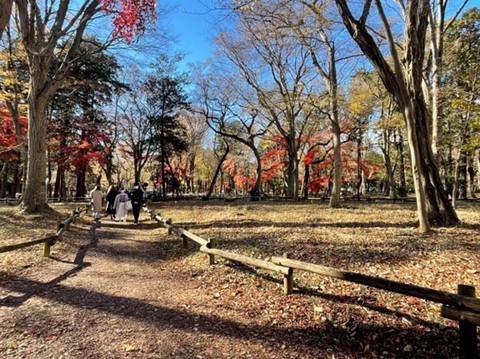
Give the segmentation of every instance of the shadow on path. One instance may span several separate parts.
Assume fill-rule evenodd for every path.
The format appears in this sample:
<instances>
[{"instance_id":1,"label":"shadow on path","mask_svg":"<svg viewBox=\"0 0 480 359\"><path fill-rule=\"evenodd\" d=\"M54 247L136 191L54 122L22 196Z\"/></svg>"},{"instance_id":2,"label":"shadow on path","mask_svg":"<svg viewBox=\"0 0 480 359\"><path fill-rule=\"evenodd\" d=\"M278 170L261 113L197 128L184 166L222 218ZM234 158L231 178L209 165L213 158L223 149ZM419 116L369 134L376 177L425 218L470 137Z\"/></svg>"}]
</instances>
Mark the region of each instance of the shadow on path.
<instances>
[{"instance_id":1,"label":"shadow on path","mask_svg":"<svg viewBox=\"0 0 480 359\"><path fill-rule=\"evenodd\" d=\"M102 293L94 292L81 288L68 287L58 283L84 267L79 266L48 283L44 283L7 274L0 284L5 289L24 293L24 297L37 296L52 301L88 310L94 310L142 321L160 328L173 328L181 331L221 335L235 339L267 342L269 346L277 346L280 342L308 353L322 353L328 348L335 347L336 353L349 355L363 351L361 343L369 340L371 333L377 333L378 337L372 345L372 350L384 348L384 340L392 341L392 338L401 338L408 341L413 348L423 346L425 342L434 350L439 351L432 357L441 358L453 357L450 355L456 351L457 340L452 328L424 323L434 330L417 327L406 329L358 323L352 319L351 325L338 326L331 322L327 322L301 329L271 325L243 324L214 315L209 316L152 304L138 299L121 297ZM24 301L6 298L0 304L6 306L18 306ZM352 299L329 295L330 300L350 303ZM351 335L355 329L355 337Z\"/></svg>"}]
</instances>

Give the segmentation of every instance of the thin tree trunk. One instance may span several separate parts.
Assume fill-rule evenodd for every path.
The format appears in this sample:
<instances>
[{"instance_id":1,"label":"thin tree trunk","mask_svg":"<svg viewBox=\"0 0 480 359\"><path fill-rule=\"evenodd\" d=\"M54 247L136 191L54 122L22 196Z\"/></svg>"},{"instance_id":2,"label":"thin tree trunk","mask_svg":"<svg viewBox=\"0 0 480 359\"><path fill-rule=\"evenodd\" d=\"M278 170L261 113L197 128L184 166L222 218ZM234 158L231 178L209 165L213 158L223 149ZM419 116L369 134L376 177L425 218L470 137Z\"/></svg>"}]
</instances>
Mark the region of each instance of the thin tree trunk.
<instances>
[{"instance_id":1,"label":"thin tree trunk","mask_svg":"<svg viewBox=\"0 0 480 359\"><path fill-rule=\"evenodd\" d=\"M476 174L473 165L473 161L472 156L469 156L469 160L467 165L468 181L468 196L472 199L476 197L475 192L475 180Z\"/></svg>"},{"instance_id":2,"label":"thin tree trunk","mask_svg":"<svg viewBox=\"0 0 480 359\"><path fill-rule=\"evenodd\" d=\"M11 198L15 198L17 193L21 193L21 183L22 169L22 165L20 160L19 160L14 163L13 181L10 196Z\"/></svg>"},{"instance_id":3,"label":"thin tree trunk","mask_svg":"<svg viewBox=\"0 0 480 359\"><path fill-rule=\"evenodd\" d=\"M308 195L309 191L308 191L310 172L310 165L306 164L305 165L304 177L303 186L303 197L304 199L308 199Z\"/></svg>"},{"instance_id":4,"label":"thin tree trunk","mask_svg":"<svg viewBox=\"0 0 480 359\"><path fill-rule=\"evenodd\" d=\"M361 166L361 153L362 137L361 132L360 130L358 135L357 142L357 200L360 201L361 195L361 189L363 181L363 172Z\"/></svg>"},{"instance_id":5,"label":"thin tree trunk","mask_svg":"<svg viewBox=\"0 0 480 359\"><path fill-rule=\"evenodd\" d=\"M207 193L204 198L204 199L209 200L214 190L216 181L219 174L221 170L221 168L230 150L230 148L228 144L226 144L226 148L225 151L218 164Z\"/></svg>"},{"instance_id":6,"label":"thin tree trunk","mask_svg":"<svg viewBox=\"0 0 480 359\"><path fill-rule=\"evenodd\" d=\"M7 188L8 174L8 162L4 162L2 168L0 172L0 179L1 177L0 184L0 198L2 198L6 197Z\"/></svg>"},{"instance_id":7,"label":"thin tree trunk","mask_svg":"<svg viewBox=\"0 0 480 359\"><path fill-rule=\"evenodd\" d=\"M399 155L399 169L400 185L402 189L402 193L401 193L400 197L407 197L407 193L406 170L405 160L404 141L403 136L400 132L399 135L398 149Z\"/></svg>"},{"instance_id":8,"label":"thin tree trunk","mask_svg":"<svg viewBox=\"0 0 480 359\"><path fill-rule=\"evenodd\" d=\"M458 190L460 166L460 162L459 160L455 162L454 177L453 183L452 198L452 207L455 208L457 207Z\"/></svg>"},{"instance_id":9,"label":"thin tree trunk","mask_svg":"<svg viewBox=\"0 0 480 359\"><path fill-rule=\"evenodd\" d=\"M254 186L254 190L260 191L261 187L262 172L262 168L260 152L253 145L251 148L254 153L255 158L257 163L256 174L256 180Z\"/></svg>"},{"instance_id":10,"label":"thin tree trunk","mask_svg":"<svg viewBox=\"0 0 480 359\"><path fill-rule=\"evenodd\" d=\"M333 186L331 191L330 202L330 208L340 208L340 199L342 180L342 174L343 170L342 166L341 151L340 126L339 128L338 122L334 121L332 122L333 138Z\"/></svg>"},{"instance_id":11,"label":"thin tree trunk","mask_svg":"<svg viewBox=\"0 0 480 359\"><path fill-rule=\"evenodd\" d=\"M381 146L381 150L383 155L384 161L385 166L387 174L389 187L390 191L389 192L389 197L392 198L397 198L397 194L395 180L394 173L391 161L390 154L388 139L388 135L385 131L382 135L383 139L383 146Z\"/></svg>"}]
</instances>

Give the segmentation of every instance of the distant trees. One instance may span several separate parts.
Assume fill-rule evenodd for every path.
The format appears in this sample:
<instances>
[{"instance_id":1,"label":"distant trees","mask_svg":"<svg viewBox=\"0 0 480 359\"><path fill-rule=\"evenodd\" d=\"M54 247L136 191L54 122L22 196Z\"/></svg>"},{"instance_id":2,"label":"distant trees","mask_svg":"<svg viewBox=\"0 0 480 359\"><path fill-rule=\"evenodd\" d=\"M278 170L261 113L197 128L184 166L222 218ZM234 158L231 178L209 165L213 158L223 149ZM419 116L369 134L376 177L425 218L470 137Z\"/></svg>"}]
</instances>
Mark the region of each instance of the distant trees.
<instances>
[{"instance_id":1,"label":"distant trees","mask_svg":"<svg viewBox=\"0 0 480 359\"><path fill-rule=\"evenodd\" d=\"M219 36L217 43L224 56L233 64L241 77L254 93L261 116L271 123L272 129L283 138L286 148L288 159L285 173L286 191L286 196L298 200L299 190L299 172L300 152L304 145L301 139L308 128L309 120L315 110L313 106L309 105L309 97L313 95L315 88L316 73L312 70L308 51L303 47L299 43L288 29L280 29L272 23L264 22L262 14L247 11L238 13L237 35L223 33Z\"/></svg>"},{"instance_id":2,"label":"distant trees","mask_svg":"<svg viewBox=\"0 0 480 359\"><path fill-rule=\"evenodd\" d=\"M445 34L445 50L444 81L446 85L443 90L444 108L443 131L445 135L442 150L444 154L442 158L445 170L447 186L451 192L453 206L456 206L457 198L475 197L476 178L478 178L478 165L480 161L480 137L479 133L480 127L480 106L479 102L480 82L480 9L470 9L460 18L452 23ZM477 172L474 168L477 163Z\"/></svg>"},{"instance_id":3,"label":"distant trees","mask_svg":"<svg viewBox=\"0 0 480 359\"><path fill-rule=\"evenodd\" d=\"M116 58L102 51L102 45L94 38L80 45L77 56L71 65L71 72L57 91L49 107L48 116L48 128L51 135L48 144L49 159L58 165L54 182L51 176L51 170L47 174L50 183L55 182L54 196L64 198L66 194L65 172L72 170L76 176L75 192L77 197L84 197L87 192L87 172L91 171L93 162L100 163L104 161L103 147L108 140L108 120L103 110L105 104L111 101L115 92L124 85L117 80L119 68Z\"/></svg>"},{"instance_id":4,"label":"distant trees","mask_svg":"<svg viewBox=\"0 0 480 359\"><path fill-rule=\"evenodd\" d=\"M154 134L153 138L157 145L158 157L160 164L160 173L162 189L162 197L166 199L166 187L168 182L178 187L178 181L171 169L170 158L173 154L180 153L186 150L185 132L185 128L179 120L181 112L189 107L187 96L185 92L186 80L185 75L178 72L177 65L181 58L177 56L169 57L165 55L161 55L157 59L153 66L154 71L147 78L143 85L145 90L146 103L149 107L149 113L147 117L149 125L153 128ZM171 171L166 171L168 167Z\"/></svg>"},{"instance_id":5,"label":"distant trees","mask_svg":"<svg viewBox=\"0 0 480 359\"><path fill-rule=\"evenodd\" d=\"M39 211L46 206L46 181L55 183L54 196L66 196L66 173L74 169L77 196L84 195L88 172L103 171L111 184L121 163L115 159L116 153L125 154L130 172L125 175L137 182L144 180L142 172L148 169L165 199L168 188L205 189L217 171L223 189L241 187L243 191L268 189L297 200L302 189L306 198L309 191L330 196L331 207L339 207L341 194L361 194L370 185L390 196L405 195L414 184L420 229L427 232L432 225L451 225L459 222L454 208L456 199L474 195L479 184L480 156L478 113L479 14L476 8L462 13L467 1L459 2L453 12L446 9L447 1L368 1L355 5L344 0L247 0L233 3L230 21L216 38L217 50L211 68L196 78L196 103L191 106L185 74L178 72L179 57L162 55L153 69L138 74L137 84L122 88L115 77L118 67L115 60L103 52L104 45L87 37L87 27L101 10L114 15L114 35L131 41L135 31L146 28L143 14L152 15L153 0L102 1L87 0L74 5L66 0L28 3L24 0L13 0L18 29L3 27L2 22L12 2L7 1L0 18L5 46L0 52L0 79L2 118L0 157L2 187L14 176L18 187L23 167L29 168L22 205L27 212ZM28 112L28 144L23 142L22 114ZM115 106L107 113L105 107L114 97ZM209 158L208 163L199 163L199 157ZM217 135L214 142L207 127Z\"/></svg>"},{"instance_id":6,"label":"distant trees","mask_svg":"<svg viewBox=\"0 0 480 359\"><path fill-rule=\"evenodd\" d=\"M258 194L261 189L262 177L262 169L261 152L259 148L259 139L265 135L271 122L263 118L258 108L258 104L255 99L250 88L243 86L235 80L235 75L231 75L222 74L214 68L207 67L207 71L205 71L200 75L196 76L196 89L198 105L198 111L203 117L210 129L218 135L238 142L250 149L254 155L256 170L256 175L250 190Z\"/></svg>"}]
</instances>

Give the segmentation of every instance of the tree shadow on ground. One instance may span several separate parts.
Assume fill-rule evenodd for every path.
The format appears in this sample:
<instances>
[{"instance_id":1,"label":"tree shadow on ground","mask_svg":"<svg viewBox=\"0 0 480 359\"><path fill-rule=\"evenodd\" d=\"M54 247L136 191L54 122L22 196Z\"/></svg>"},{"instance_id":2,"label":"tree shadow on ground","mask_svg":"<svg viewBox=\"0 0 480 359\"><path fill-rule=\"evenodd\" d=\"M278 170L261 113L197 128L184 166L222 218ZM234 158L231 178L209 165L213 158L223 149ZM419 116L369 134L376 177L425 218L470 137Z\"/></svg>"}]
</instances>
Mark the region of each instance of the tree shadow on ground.
<instances>
[{"instance_id":1,"label":"tree shadow on ground","mask_svg":"<svg viewBox=\"0 0 480 359\"><path fill-rule=\"evenodd\" d=\"M167 260L185 257L199 250L191 245L187 248L183 248L182 240L159 235L158 239L148 240L141 240L137 239L141 230L149 229L140 225L127 227L120 225L112 225L104 226L102 223L90 237L97 237L97 241L100 245L95 245L94 252L112 258L119 261L126 260L142 260L146 262L150 262ZM128 233L121 231L113 231L109 229L129 229ZM152 229L157 228L156 224Z\"/></svg>"},{"instance_id":2,"label":"tree shadow on ground","mask_svg":"<svg viewBox=\"0 0 480 359\"><path fill-rule=\"evenodd\" d=\"M347 323L340 325L330 321L308 325L301 328L297 326L261 325L254 323L244 324L215 315L207 315L151 304L139 299L116 296L62 285L61 281L83 267L77 267L48 283L44 283L7 274L3 276L0 287L12 291L23 293L22 299L5 298L0 302L1 306L17 307L30 297L35 296L58 303L76 307L85 310L102 312L110 315L121 316L144 322L161 329L172 328L190 333L221 335L228 338L260 342L279 351L286 348L293 348L309 357L319 357L333 348L336 355L342 355L360 358L365 350L364 343L369 343L369 351L384 355L389 352L394 357L451 358L456 356L458 341L451 328L423 323L407 329L360 323L353 318ZM337 298L333 296L331 300L350 300L347 298ZM408 345L408 353L403 349ZM375 334L375 340L370 339Z\"/></svg>"},{"instance_id":3,"label":"tree shadow on ground","mask_svg":"<svg viewBox=\"0 0 480 359\"><path fill-rule=\"evenodd\" d=\"M175 223L176 226L182 227L186 227L190 229L202 229L225 228L257 228L262 227L293 228L377 228L418 228L418 222L414 221L402 222L402 223L378 221L370 222L338 222L334 223L330 222L321 222L317 221L309 223L297 222L278 222L268 221L246 220L225 220L223 221L214 221L202 223L190 222Z\"/></svg>"}]
</instances>

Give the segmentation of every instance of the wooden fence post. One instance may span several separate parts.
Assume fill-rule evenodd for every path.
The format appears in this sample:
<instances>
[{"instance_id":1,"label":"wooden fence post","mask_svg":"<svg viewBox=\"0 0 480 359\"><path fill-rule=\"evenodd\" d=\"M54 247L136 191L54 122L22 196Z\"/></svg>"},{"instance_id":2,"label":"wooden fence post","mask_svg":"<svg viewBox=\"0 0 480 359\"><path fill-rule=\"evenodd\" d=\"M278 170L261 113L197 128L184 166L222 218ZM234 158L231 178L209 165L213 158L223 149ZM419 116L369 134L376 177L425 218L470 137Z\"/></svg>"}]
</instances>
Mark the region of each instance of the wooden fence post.
<instances>
[{"instance_id":1,"label":"wooden fence post","mask_svg":"<svg viewBox=\"0 0 480 359\"><path fill-rule=\"evenodd\" d=\"M213 254L208 253L209 261L209 265L211 265L215 264L215 255ZM206 246L208 248L213 248L213 239L209 238L207 243Z\"/></svg>"},{"instance_id":2,"label":"wooden fence post","mask_svg":"<svg viewBox=\"0 0 480 359\"><path fill-rule=\"evenodd\" d=\"M183 234L181 236L182 240L182 244L183 248L188 248L188 241L187 237Z\"/></svg>"},{"instance_id":3,"label":"wooden fence post","mask_svg":"<svg viewBox=\"0 0 480 359\"><path fill-rule=\"evenodd\" d=\"M460 347L461 353L461 357L465 359L478 358L477 341L477 330L475 325L461 321L459 321ZM475 297L475 287L467 285L458 285L458 294L470 297Z\"/></svg>"},{"instance_id":4,"label":"wooden fence post","mask_svg":"<svg viewBox=\"0 0 480 359\"><path fill-rule=\"evenodd\" d=\"M43 256L46 257L50 257L51 252L51 248L52 244L53 244L51 240L46 240L48 241L44 242L44 247Z\"/></svg>"},{"instance_id":5,"label":"wooden fence post","mask_svg":"<svg viewBox=\"0 0 480 359\"><path fill-rule=\"evenodd\" d=\"M294 293L293 292L293 270L292 268L291 273L287 274L284 274L284 294L287 295ZM290 253L284 253L283 256L285 258L290 258Z\"/></svg>"}]
</instances>

